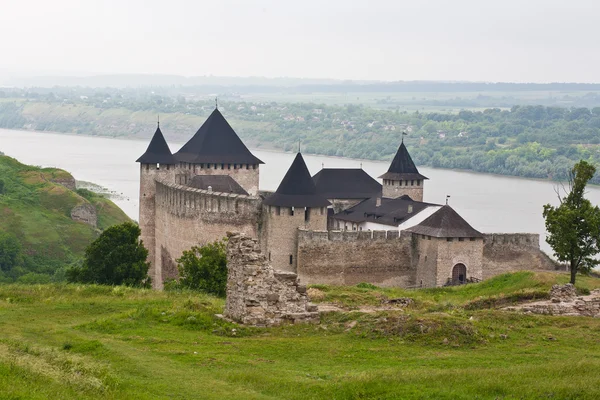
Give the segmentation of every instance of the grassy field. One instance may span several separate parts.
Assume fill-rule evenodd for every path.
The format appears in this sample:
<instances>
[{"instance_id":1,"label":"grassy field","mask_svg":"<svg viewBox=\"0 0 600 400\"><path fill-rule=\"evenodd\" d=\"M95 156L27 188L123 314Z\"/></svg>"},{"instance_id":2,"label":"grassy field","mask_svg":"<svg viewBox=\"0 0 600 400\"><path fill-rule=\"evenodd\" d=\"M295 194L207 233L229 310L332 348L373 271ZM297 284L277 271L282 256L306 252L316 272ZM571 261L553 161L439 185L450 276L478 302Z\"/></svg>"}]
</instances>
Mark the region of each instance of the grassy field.
<instances>
[{"instance_id":1,"label":"grassy field","mask_svg":"<svg viewBox=\"0 0 600 400\"><path fill-rule=\"evenodd\" d=\"M0 399L94 398L177 399L389 399L531 399L593 399L600 398L600 319L521 315L492 308L520 299L545 297L552 283L568 281L567 275L520 273L500 277L484 283L456 288L412 291L316 286L318 301L333 302L349 310L323 315L319 325L289 326L265 329L241 327L218 319L213 315L222 311L223 300L193 293L174 293L116 287L73 285L0 285ZM351 310L361 304L380 304L383 298L411 296L416 302L405 310L359 313ZM598 278L580 278L579 289L585 291L600 286Z\"/></svg>"}]
</instances>

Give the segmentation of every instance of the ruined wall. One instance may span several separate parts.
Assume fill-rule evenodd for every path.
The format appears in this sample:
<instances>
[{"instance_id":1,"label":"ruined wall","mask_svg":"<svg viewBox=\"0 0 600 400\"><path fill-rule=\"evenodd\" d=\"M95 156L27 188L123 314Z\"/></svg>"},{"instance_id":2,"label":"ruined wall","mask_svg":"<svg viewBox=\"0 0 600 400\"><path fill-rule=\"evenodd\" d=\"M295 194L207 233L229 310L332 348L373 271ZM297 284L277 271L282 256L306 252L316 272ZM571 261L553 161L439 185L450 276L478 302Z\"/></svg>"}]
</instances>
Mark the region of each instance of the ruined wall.
<instances>
[{"instance_id":1,"label":"ruined wall","mask_svg":"<svg viewBox=\"0 0 600 400\"><path fill-rule=\"evenodd\" d=\"M420 181L420 185L417 185L416 179L413 186L410 185L411 181L402 181L402 186L398 185L399 181L393 181L395 185L383 184L382 195L387 198L396 198L400 197L404 195L408 195L412 200L423 202L424 183L424 179ZM408 182L408 186L406 185Z\"/></svg>"},{"instance_id":2,"label":"ruined wall","mask_svg":"<svg viewBox=\"0 0 600 400\"><path fill-rule=\"evenodd\" d=\"M479 280L483 279L482 268L483 242L482 238L475 238L471 241L469 237L461 241L457 238L453 238L451 242L445 238L432 238L432 241L437 241L438 247L436 286L444 286L448 281L452 279L452 272L455 265L463 263L466 267L466 279L475 278Z\"/></svg>"},{"instance_id":3,"label":"ruined wall","mask_svg":"<svg viewBox=\"0 0 600 400\"><path fill-rule=\"evenodd\" d=\"M361 282L367 282L381 286L390 286L411 287L415 285L416 271L412 264L412 236L404 231L400 237L398 231L312 231L299 229L298 234L298 276L308 284L319 283L341 285L354 285Z\"/></svg>"},{"instance_id":4,"label":"ruined wall","mask_svg":"<svg viewBox=\"0 0 600 400\"><path fill-rule=\"evenodd\" d=\"M540 250L539 243L539 234L530 234L526 233L514 234L501 234L493 233L491 234L485 234L483 253L483 279L487 279L500 274L524 270L557 270L559 267L550 257Z\"/></svg>"},{"instance_id":5,"label":"ruined wall","mask_svg":"<svg viewBox=\"0 0 600 400\"><path fill-rule=\"evenodd\" d=\"M174 182L185 186L191 180L193 176L200 175L229 175L252 196L257 196L259 187L259 165L245 164L229 164L225 163L209 164L195 164L183 163L177 166L177 177Z\"/></svg>"},{"instance_id":6,"label":"ruined wall","mask_svg":"<svg viewBox=\"0 0 600 400\"><path fill-rule=\"evenodd\" d=\"M245 233L252 237L257 237L259 229L260 199L255 197L234 194L213 192L170 183L156 182L155 245L155 268L152 276L155 287L160 288L164 279L177 277L175 260L180 257L184 250L188 250L193 246L202 245L225 237L227 231L236 231Z\"/></svg>"},{"instance_id":7,"label":"ruined wall","mask_svg":"<svg viewBox=\"0 0 600 400\"><path fill-rule=\"evenodd\" d=\"M158 272L156 268L156 247L155 234L156 216L155 209L156 179L173 182L175 175L175 169L173 165L164 165L157 169L157 164L140 164L140 185L139 208L139 224L141 231L141 239L144 245L149 250L148 259L150 266L148 273L155 283Z\"/></svg>"},{"instance_id":8,"label":"ruined wall","mask_svg":"<svg viewBox=\"0 0 600 400\"><path fill-rule=\"evenodd\" d=\"M270 326L288 322L292 323L311 322L315 323L319 321L319 314L316 305L310 304L308 300L306 286L300 285L296 273L273 270L260 248L257 240L242 234L228 232L227 257L228 276L227 283L227 294L225 310L225 316L241 323L259 326Z\"/></svg>"},{"instance_id":9,"label":"ruined wall","mask_svg":"<svg viewBox=\"0 0 600 400\"><path fill-rule=\"evenodd\" d=\"M309 218L307 222L305 218L305 208L295 208L292 216L291 208L287 207L263 206L262 219L263 217L261 240L261 246L262 250L275 269L286 271L297 272L298 258L297 259L298 237L298 228L313 230L325 230L327 227L327 210L325 207L309 209Z\"/></svg>"}]
</instances>

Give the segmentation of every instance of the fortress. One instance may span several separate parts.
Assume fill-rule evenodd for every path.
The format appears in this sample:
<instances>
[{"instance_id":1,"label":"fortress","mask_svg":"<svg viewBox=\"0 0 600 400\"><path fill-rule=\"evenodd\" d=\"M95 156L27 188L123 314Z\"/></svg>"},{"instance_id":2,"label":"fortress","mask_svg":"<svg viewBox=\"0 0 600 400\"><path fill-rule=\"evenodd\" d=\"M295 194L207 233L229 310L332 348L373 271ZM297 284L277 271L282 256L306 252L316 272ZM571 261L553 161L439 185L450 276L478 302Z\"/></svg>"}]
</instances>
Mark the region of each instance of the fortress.
<instances>
[{"instance_id":1,"label":"fortress","mask_svg":"<svg viewBox=\"0 0 600 400\"><path fill-rule=\"evenodd\" d=\"M298 153L275 193L259 190L259 173L262 162L249 151L217 108L193 136L177 153L172 154L161 131L158 127L145 153L136 161L140 163L140 224L143 242L149 251L150 274L155 288L162 288L164 280L177 277L177 258L192 247L224 238L227 232L241 232L258 240L261 252L275 269L297 273L305 285L318 283L348 285L366 282L381 286L432 287L478 281L502 273L520 270L553 270L558 267L539 247L539 234L481 234L449 206L422 202L426 177L419 173L403 141L380 183L361 169L323 169L311 177L302 155Z\"/></svg>"}]
</instances>

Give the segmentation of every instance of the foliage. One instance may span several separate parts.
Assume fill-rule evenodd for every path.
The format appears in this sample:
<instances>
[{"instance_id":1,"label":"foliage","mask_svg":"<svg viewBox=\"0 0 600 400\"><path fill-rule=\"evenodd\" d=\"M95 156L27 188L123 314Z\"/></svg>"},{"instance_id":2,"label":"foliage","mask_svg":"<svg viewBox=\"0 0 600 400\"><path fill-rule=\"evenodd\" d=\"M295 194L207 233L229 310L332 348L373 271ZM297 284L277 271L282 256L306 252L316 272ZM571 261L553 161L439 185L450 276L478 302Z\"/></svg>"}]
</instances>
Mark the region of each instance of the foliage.
<instances>
[{"instance_id":1,"label":"foliage","mask_svg":"<svg viewBox=\"0 0 600 400\"><path fill-rule=\"evenodd\" d=\"M570 190L565 197L561 198L560 204L557 208L549 204L545 205L543 213L548 234L547 241L554 251L555 255L559 261L568 262L571 272L571 283L575 283L577 272L589 272L592 268L600 263L594 256L600 252L600 210L597 206L593 206L589 200L584 198L585 187L595 174L597 168L583 160L574 166L570 183Z\"/></svg>"},{"instance_id":2,"label":"foliage","mask_svg":"<svg viewBox=\"0 0 600 400\"><path fill-rule=\"evenodd\" d=\"M226 240L222 239L205 245L200 247L196 246L187 251L184 251L181 257L177 259L179 274L179 286L185 288L196 290L222 297L226 296L227 272L226 247Z\"/></svg>"},{"instance_id":3,"label":"foliage","mask_svg":"<svg viewBox=\"0 0 600 400\"><path fill-rule=\"evenodd\" d=\"M122 224L113 226L104 231L97 239L92 242L86 250L82 266L73 266L67 272L67 278L71 282L94 283L108 285L123 285L149 287L150 283L148 272L149 264L146 260L148 256L148 251L139 239L141 232L140 228L135 224L130 222L126 222Z\"/></svg>"},{"instance_id":4,"label":"foliage","mask_svg":"<svg viewBox=\"0 0 600 400\"><path fill-rule=\"evenodd\" d=\"M21 249L18 266L5 274L3 280L15 281L22 275L29 273L45 274L53 278L55 271L83 257L85 249L99 234L98 230L91 226L71 219L70 212L74 206L88 202L96 208L99 229L130 220L117 206L108 199L90 192L89 198L85 198L52 180L73 180L72 176L66 171L50 168L41 168L22 164L10 157L0 155L0 176L4 184L3 193L0 197L0 237L4 232L16 238Z\"/></svg>"},{"instance_id":5,"label":"foliage","mask_svg":"<svg viewBox=\"0 0 600 400\"><path fill-rule=\"evenodd\" d=\"M22 265L23 259L21 245L16 236L10 233L0 231L0 270L6 272L11 271L15 267Z\"/></svg>"}]
</instances>

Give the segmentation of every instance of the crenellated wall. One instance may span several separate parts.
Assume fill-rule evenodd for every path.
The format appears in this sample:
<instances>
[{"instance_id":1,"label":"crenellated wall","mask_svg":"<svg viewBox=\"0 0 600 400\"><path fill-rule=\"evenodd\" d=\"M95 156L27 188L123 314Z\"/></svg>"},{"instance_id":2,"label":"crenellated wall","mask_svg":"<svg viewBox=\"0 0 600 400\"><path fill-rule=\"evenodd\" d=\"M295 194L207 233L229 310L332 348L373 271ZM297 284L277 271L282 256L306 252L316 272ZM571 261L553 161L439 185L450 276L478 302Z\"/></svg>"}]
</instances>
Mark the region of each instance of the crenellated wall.
<instances>
[{"instance_id":1,"label":"crenellated wall","mask_svg":"<svg viewBox=\"0 0 600 400\"><path fill-rule=\"evenodd\" d=\"M155 287L161 287L164 279L177 277L176 259L180 257L183 251L188 250L193 246L202 245L225 237L228 231L240 232L254 238L258 238L261 199L256 197L227 193L213 192L165 182L156 181L155 210L155 264L153 280Z\"/></svg>"},{"instance_id":2,"label":"crenellated wall","mask_svg":"<svg viewBox=\"0 0 600 400\"><path fill-rule=\"evenodd\" d=\"M413 256L412 235L404 232L400 236L398 231L311 231L299 229L298 234L298 274L302 281L311 284L319 283L341 285L354 285L361 282L367 282L380 286L390 286L409 287L414 286L416 277L416 269L412 265Z\"/></svg>"},{"instance_id":3,"label":"crenellated wall","mask_svg":"<svg viewBox=\"0 0 600 400\"><path fill-rule=\"evenodd\" d=\"M520 233L493 233L491 234L485 234L483 253L483 279L487 279L503 273L525 270L561 270L558 264L550 258L547 254L540 250L539 244L540 234Z\"/></svg>"}]
</instances>

